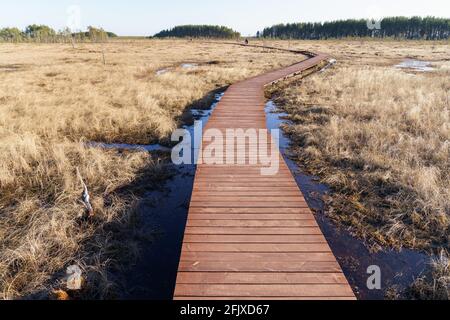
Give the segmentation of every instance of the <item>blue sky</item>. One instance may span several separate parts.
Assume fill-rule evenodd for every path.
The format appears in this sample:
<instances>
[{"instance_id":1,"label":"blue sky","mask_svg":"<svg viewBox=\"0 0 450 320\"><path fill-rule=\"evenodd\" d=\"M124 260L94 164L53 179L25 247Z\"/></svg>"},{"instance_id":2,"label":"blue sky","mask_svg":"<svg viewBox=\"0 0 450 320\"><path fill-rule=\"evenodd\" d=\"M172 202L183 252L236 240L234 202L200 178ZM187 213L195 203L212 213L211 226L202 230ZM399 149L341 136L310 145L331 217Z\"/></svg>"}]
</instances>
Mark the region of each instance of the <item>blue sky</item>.
<instances>
[{"instance_id":1,"label":"blue sky","mask_svg":"<svg viewBox=\"0 0 450 320\"><path fill-rule=\"evenodd\" d=\"M8 1L4 0L1 6L0 17L0 27L17 26L22 28L31 23L47 24L56 29L62 29L67 23L69 16L67 12L70 7L74 5L78 6L81 12L80 19L82 29L89 25L100 26L121 35L151 35L163 29L182 24L218 24L230 26L245 35L250 35L263 28L277 23L321 21L348 18L358 18L374 16L412 15L450 17L450 0L367 0L260 0L228 0L224 1L206 0L96 0L23 0Z\"/></svg>"}]
</instances>

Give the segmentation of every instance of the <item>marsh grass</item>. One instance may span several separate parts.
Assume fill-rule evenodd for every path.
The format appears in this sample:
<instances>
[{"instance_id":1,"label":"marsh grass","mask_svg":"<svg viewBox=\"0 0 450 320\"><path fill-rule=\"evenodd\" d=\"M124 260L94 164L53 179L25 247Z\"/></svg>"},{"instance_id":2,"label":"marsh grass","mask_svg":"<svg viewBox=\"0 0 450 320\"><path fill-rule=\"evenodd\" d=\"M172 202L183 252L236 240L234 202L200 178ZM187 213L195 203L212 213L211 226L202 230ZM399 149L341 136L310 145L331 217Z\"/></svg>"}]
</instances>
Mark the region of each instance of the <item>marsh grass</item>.
<instances>
[{"instance_id":1,"label":"marsh grass","mask_svg":"<svg viewBox=\"0 0 450 320\"><path fill-rule=\"evenodd\" d=\"M81 292L69 292L70 298L111 298L120 293L120 284L113 276L112 270L122 270L138 257L141 238L148 236L147 231L139 229L135 207L145 190L159 187L171 173L165 167L165 155L153 155L143 152L121 152L87 147L87 142L143 144L166 141L174 129L185 121L186 109L208 103L208 93L242 79L279 66L290 64L302 58L292 54L201 42L141 40L100 44L79 44L74 48L69 44L0 44L0 207L0 297L4 299L29 298L49 298L53 289L65 289L64 279L66 267L76 264L82 268L85 284ZM83 187L77 174L77 169L88 187L94 212L93 218L85 218L85 206L81 200ZM185 70L179 66L186 61L198 63L196 70ZM157 77L156 70L171 66L170 72Z\"/></svg>"},{"instance_id":2,"label":"marsh grass","mask_svg":"<svg viewBox=\"0 0 450 320\"><path fill-rule=\"evenodd\" d=\"M165 178L165 170L150 155L143 153L135 153L119 156L114 152L87 148L82 144L65 143L51 144L34 142L25 146L34 151L32 159L23 154L14 158L6 164L15 177L9 181L2 180L2 193L0 226L2 247L0 268L2 295L4 299L32 296L40 292L40 298L45 298L51 288L63 278L66 266L76 264L83 269L87 284L84 293L84 298L108 298L116 294L112 279L108 282L108 277L113 269L117 270L122 261L132 262L137 256L137 243L133 234L139 230L134 217L134 205L137 200L132 189L125 193L117 190L130 184L141 176L146 178L148 188L154 187ZM77 167L90 189L95 217L89 218L84 217L85 208L81 200L82 187L75 172Z\"/></svg>"},{"instance_id":3,"label":"marsh grass","mask_svg":"<svg viewBox=\"0 0 450 320\"><path fill-rule=\"evenodd\" d=\"M314 75L292 86L286 83L275 89L276 102L289 113L292 124L283 127L293 142L292 151L295 159L303 165L307 171L321 177L322 181L332 187L333 193L327 200L331 217L342 224L350 227L353 232L371 244L374 249L380 246L407 247L435 251L448 246L450 220L450 137L449 72L445 52L449 51L449 43L385 42L338 42L317 42L312 50L321 50L328 43L328 52L334 53L339 62L336 67ZM430 73L416 73L395 69L393 65L407 57L433 61L436 70Z\"/></svg>"}]
</instances>

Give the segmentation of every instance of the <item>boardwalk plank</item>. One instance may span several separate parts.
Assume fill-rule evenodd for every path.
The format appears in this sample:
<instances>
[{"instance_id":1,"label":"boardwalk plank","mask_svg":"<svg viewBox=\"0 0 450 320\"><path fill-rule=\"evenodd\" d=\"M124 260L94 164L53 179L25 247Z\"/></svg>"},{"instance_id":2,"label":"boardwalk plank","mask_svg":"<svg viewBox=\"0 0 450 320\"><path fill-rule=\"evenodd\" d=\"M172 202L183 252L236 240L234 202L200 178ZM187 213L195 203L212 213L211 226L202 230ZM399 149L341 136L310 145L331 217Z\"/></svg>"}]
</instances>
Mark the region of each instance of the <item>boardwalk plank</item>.
<instances>
[{"instance_id":1,"label":"boardwalk plank","mask_svg":"<svg viewBox=\"0 0 450 320\"><path fill-rule=\"evenodd\" d=\"M294 228L288 227L279 228L271 227L213 227L210 226L206 227L192 227L190 226L186 228L185 234L190 235L233 235L321 235L322 233L318 227L298 227Z\"/></svg>"},{"instance_id":2,"label":"boardwalk plank","mask_svg":"<svg viewBox=\"0 0 450 320\"><path fill-rule=\"evenodd\" d=\"M271 220L288 221L310 220L312 219L311 215L307 214L302 215L298 214L247 214L243 213L243 214L236 213L232 214L227 213L223 214L218 213L216 214L206 214L208 213L199 214L191 213L189 216L189 221L202 220L206 219L209 220L250 220L255 221L253 220L258 219L261 221Z\"/></svg>"},{"instance_id":3,"label":"boardwalk plank","mask_svg":"<svg viewBox=\"0 0 450 320\"><path fill-rule=\"evenodd\" d=\"M283 296L304 297L336 296L353 297L353 293L347 284L314 284L300 285L296 284L280 285L208 285L206 286L202 284L180 284L177 288L176 294L182 296L207 296L248 296L271 297Z\"/></svg>"},{"instance_id":4,"label":"boardwalk plank","mask_svg":"<svg viewBox=\"0 0 450 320\"><path fill-rule=\"evenodd\" d=\"M328 273L335 273L342 272L337 262L298 262L294 261L290 262L282 261L251 261L226 261L186 261L182 260L179 267L179 271L188 272L278 272L305 272Z\"/></svg>"},{"instance_id":5,"label":"boardwalk plank","mask_svg":"<svg viewBox=\"0 0 450 320\"><path fill-rule=\"evenodd\" d=\"M317 244L301 244L297 243L293 244L276 244L272 243L264 244L247 244L241 243L237 244L217 243L185 243L183 246L183 252L255 252L253 253L262 252L331 252L331 251L327 243Z\"/></svg>"},{"instance_id":6,"label":"boardwalk plank","mask_svg":"<svg viewBox=\"0 0 450 320\"><path fill-rule=\"evenodd\" d=\"M229 220L189 220L187 226L190 227L266 227L291 227L289 228L298 227L318 227L317 223L314 219L302 220L292 220L290 221L282 220Z\"/></svg>"},{"instance_id":7,"label":"boardwalk plank","mask_svg":"<svg viewBox=\"0 0 450 320\"><path fill-rule=\"evenodd\" d=\"M185 243L206 243L210 242L217 243L326 243L325 238L321 235L254 235L194 235L187 234L185 237Z\"/></svg>"},{"instance_id":8,"label":"boardwalk plank","mask_svg":"<svg viewBox=\"0 0 450 320\"><path fill-rule=\"evenodd\" d=\"M346 284L347 282L346 278L340 273L225 273L221 272L215 273L203 273L199 272L194 274L181 272L178 278L178 283L183 284L237 284L255 284L259 283L270 284Z\"/></svg>"},{"instance_id":9,"label":"boardwalk plank","mask_svg":"<svg viewBox=\"0 0 450 320\"><path fill-rule=\"evenodd\" d=\"M181 259L186 262L195 262L199 261L203 262L208 261L215 261L213 262L222 261L244 261L263 262L270 261L295 263L302 262L335 262L335 257L331 252L323 253L314 253L310 252L306 253L279 252L275 253L263 253L233 252L229 253L219 252L184 252Z\"/></svg>"}]
</instances>

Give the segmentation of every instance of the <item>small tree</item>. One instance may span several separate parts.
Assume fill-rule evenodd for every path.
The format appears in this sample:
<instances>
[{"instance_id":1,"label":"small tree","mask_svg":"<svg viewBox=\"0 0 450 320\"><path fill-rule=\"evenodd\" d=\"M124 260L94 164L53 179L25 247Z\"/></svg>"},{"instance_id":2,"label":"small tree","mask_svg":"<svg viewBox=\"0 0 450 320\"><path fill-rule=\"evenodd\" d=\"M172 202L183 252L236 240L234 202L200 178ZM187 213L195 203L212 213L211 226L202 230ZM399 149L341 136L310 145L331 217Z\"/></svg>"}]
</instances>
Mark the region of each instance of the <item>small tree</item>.
<instances>
[{"instance_id":1,"label":"small tree","mask_svg":"<svg viewBox=\"0 0 450 320\"><path fill-rule=\"evenodd\" d=\"M88 28L88 32L90 40L93 42L103 42L107 40L108 39L108 35L106 31L101 28L97 28L90 26Z\"/></svg>"},{"instance_id":2,"label":"small tree","mask_svg":"<svg viewBox=\"0 0 450 320\"><path fill-rule=\"evenodd\" d=\"M30 25L25 29L25 33L27 37L35 40L40 42L45 41L50 41L55 39L56 33L53 29L48 26L44 25L40 25L32 24L34 25Z\"/></svg>"},{"instance_id":3,"label":"small tree","mask_svg":"<svg viewBox=\"0 0 450 320\"><path fill-rule=\"evenodd\" d=\"M0 29L0 41L17 42L23 41L23 40L25 36L23 32L17 28L3 28L5 29Z\"/></svg>"},{"instance_id":4,"label":"small tree","mask_svg":"<svg viewBox=\"0 0 450 320\"><path fill-rule=\"evenodd\" d=\"M70 28L66 27L66 28L58 32L58 35L63 43L71 43L73 48L75 48L75 40L76 34L71 31Z\"/></svg>"},{"instance_id":5,"label":"small tree","mask_svg":"<svg viewBox=\"0 0 450 320\"><path fill-rule=\"evenodd\" d=\"M178 37L183 38L216 38L229 39L240 38L241 34L229 28L224 26L204 25L184 25L182 26L177 26L169 30L164 30L154 35L155 39L156 38Z\"/></svg>"}]
</instances>

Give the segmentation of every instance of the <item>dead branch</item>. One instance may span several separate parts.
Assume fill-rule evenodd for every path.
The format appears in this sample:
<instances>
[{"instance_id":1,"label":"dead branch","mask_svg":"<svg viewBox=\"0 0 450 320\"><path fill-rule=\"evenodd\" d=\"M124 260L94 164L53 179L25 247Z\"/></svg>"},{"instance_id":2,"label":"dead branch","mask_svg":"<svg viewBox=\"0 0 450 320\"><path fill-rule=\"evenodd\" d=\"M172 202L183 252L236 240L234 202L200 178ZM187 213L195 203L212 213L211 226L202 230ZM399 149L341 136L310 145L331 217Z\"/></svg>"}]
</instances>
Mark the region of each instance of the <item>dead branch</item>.
<instances>
[{"instance_id":1,"label":"dead branch","mask_svg":"<svg viewBox=\"0 0 450 320\"><path fill-rule=\"evenodd\" d=\"M92 206L90 202L90 197L87 186L84 181L80 173L78 167L77 170L77 175L79 178L83 187L83 191L81 200L85 206L86 209L89 216L93 216L94 215L94 211Z\"/></svg>"}]
</instances>

